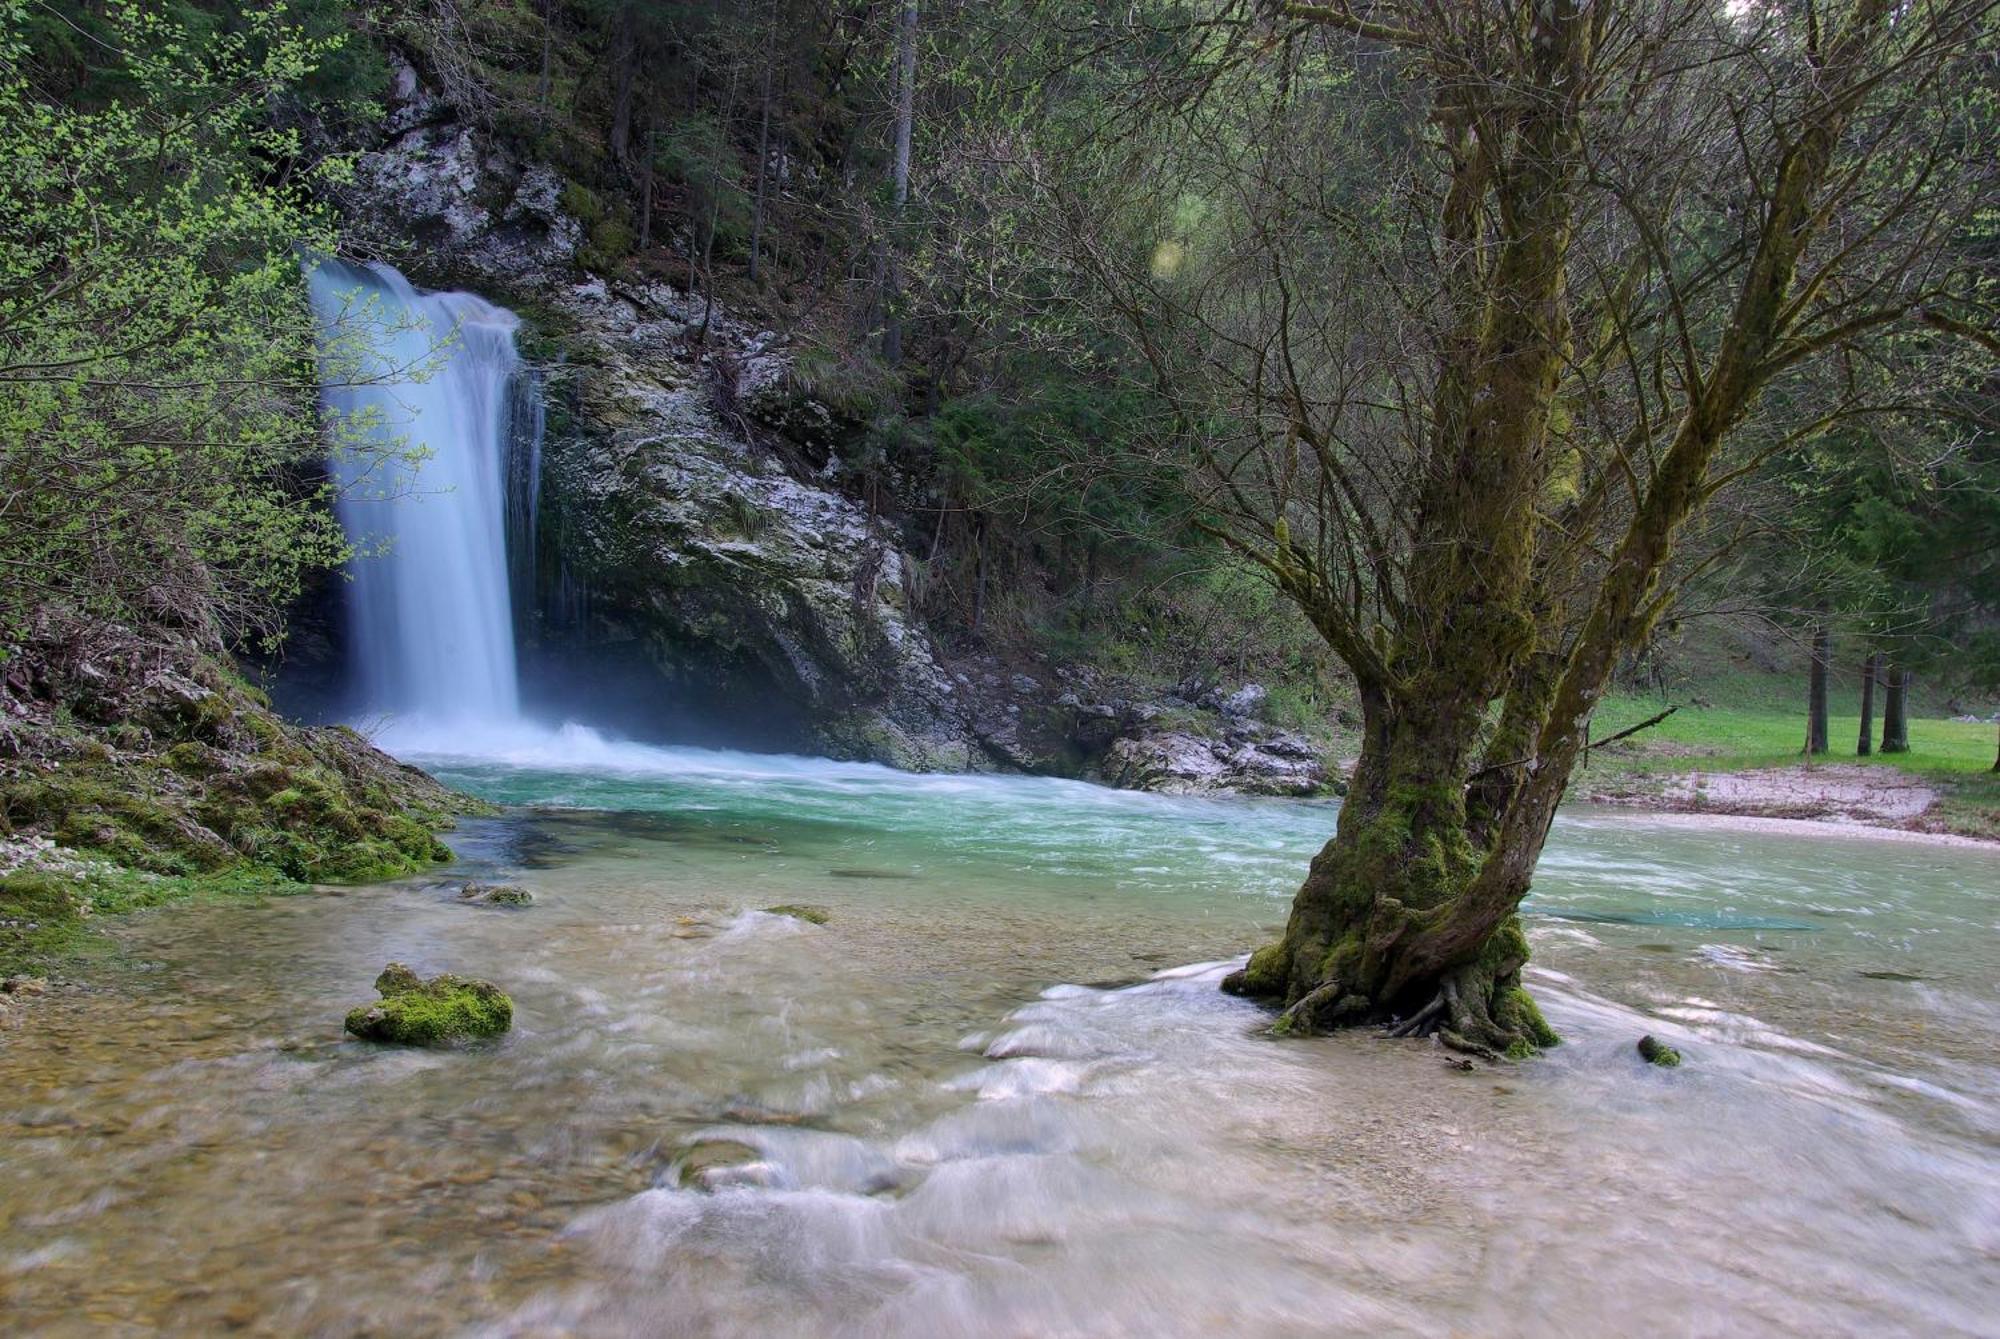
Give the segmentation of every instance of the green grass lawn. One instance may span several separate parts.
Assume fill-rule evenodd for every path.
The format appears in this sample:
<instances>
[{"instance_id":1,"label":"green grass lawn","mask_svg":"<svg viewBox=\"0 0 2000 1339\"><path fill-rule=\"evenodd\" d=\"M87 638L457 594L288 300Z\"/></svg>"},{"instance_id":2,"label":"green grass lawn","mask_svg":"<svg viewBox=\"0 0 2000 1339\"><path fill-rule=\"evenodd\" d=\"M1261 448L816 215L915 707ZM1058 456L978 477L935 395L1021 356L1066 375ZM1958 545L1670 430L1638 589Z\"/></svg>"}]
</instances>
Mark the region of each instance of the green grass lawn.
<instances>
[{"instance_id":1,"label":"green grass lawn","mask_svg":"<svg viewBox=\"0 0 2000 1339\"><path fill-rule=\"evenodd\" d=\"M1691 765L1736 768L1791 765L1803 762L1806 721L1802 694L1797 711L1786 711L1768 706L1682 706L1672 717L1630 739L1633 750L1615 744L1622 758L1641 770L1685 770ZM1859 715L1832 715L1829 719L1830 751L1813 762L1893 766L1916 772L1983 773L1993 766L1996 742L1995 725L1916 717L1909 722L1909 754L1855 757ZM1665 704L1655 697L1610 697L1597 712L1592 733L1601 739L1662 711Z\"/></svg>"},{"instance_id":2,"label":"green grass lawn","mask_svg":"<svg viewBox=\"0 0 2000 1339\"><path fill-rule=\"evenodd\" d=\"M1921 822L1926 828L2000 840L2000 776L1992 772L1996 743L1996 726L1923 716L1910 719L1908 754L1855 756L1859 715L1832 715L1829 719L1830 752L1808 760L1803 752L1806 726L1802 683L1787 701L1770 691L1769 675L1754 698L1725 705L1697 706L1684 700L1679 710L1660 724L1591 755L1589 765L1578 777L1602 785L1608 777L1657 778L1688 771L1836 765L1888 768L1920 776L1938 791L1938 802ZM1659 712L1667 704L1654 696L1615 696L1607 699L1595 717L1593 737L1610 736Z\"/></svg>"}]
</instances>

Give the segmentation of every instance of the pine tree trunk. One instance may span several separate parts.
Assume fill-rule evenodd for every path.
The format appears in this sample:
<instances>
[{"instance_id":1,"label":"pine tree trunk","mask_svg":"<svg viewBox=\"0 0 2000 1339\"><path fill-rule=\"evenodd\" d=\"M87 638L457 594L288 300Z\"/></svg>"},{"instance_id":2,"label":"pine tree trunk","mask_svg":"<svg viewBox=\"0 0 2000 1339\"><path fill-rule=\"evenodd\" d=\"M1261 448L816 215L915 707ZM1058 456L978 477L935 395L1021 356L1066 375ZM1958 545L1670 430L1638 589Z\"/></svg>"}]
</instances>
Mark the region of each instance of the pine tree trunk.
<instances>
[{"instance_id":1,"label":"pine tree trunk","mask_svg":"<svg viewBox=\"0 0 2000 1339\"><path fill-rule=\"evenodd\" d=\"M1830 654L1830 633L1823 621L1815 627L1812 644L1809 683L1809 720L1806 752L1810 756L1824 755L1829 751L1828 708L1828 678Z\"/></svg>"},{"instance_id":2,"label":"pine tree trunk","mask_svg":"<svg viewBox=\"0 0 2000 1339\"><path fill-rule=\"evenodd\" d=\"M543 0L541 10L543 32L537 86L537 115L536 120L538 133L546 133L548 109L553 83L553 64L554 0Z\"/></svg>"},{"instance_id":3,"label":"pine tree trunk","mask_svg":"<svg viewBox=\"0 0 2000 1339\"><path fill-rule=\"evenodd\" d=\"M1908 672L1901 666L1892 664L1887 670L1883 718L1883 732L1880 751L1884 754L1909 752L1907 726L1907 693L1909 678Z\"/></svg>"},{"instance_id":4,"label":"pine tree trunk","mask_svg":"<svg viewBox=\"0 0 2000 1339\"><path fill-rule=\"evenodd\" d=\"M1880 673L1880 652L1871 652L1864 661L1861 688L1860 720L1857 747L1857 756L1870 756L1873 750L1874 705L1876 681Z\"/></svg>"}]
</instances>

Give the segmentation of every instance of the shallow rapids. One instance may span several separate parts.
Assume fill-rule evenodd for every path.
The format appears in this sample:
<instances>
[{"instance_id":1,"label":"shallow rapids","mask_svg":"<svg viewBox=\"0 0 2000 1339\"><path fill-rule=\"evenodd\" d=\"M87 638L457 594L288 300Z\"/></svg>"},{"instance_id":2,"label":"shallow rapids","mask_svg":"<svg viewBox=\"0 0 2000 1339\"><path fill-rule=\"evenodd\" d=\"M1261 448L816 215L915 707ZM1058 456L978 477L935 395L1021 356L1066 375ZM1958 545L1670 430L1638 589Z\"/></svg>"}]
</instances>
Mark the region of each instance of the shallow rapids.
<instances>
[{"instance_id":1,"label":"shallow rapids","mask_svg":"<svg viewBox=\"0 0 2000 1339\"><path fill-rule=\"evenodd\" d=\"M465 906L438 879L145 913L115 927L124 955L47 998L0 1045L0 1311L12 1333L679 1335L1982 1334L2000 1313L2000 858L1984 850L1689 829L1581 810L1560 821L1529 909L1533 987L1566 1044L1537 1063L1459 1073L1432 1046L1355 1035L1280 1044L1258 1035L1259 1011L1214 989L1231 958L1271 934L1335 811L1317 803L1168 800L1050 780L913 777L879 768L624 746L576 733L516 739L496 761L430 756L444 779L518 807L458 833L459 877L503 878L535 892L526 911ZM515 995L518 1030L498 1046L405 1053L340 1039L340 1017L388 959L491 977ZM1647 1030L1683 1049L1685 1069L1653 1072L1631 1050ZM825 906L825 927L759 911L779 902ZM721 1145L734 1150L696 1178L683 1163Z\"/></svg>"}]
</instances>

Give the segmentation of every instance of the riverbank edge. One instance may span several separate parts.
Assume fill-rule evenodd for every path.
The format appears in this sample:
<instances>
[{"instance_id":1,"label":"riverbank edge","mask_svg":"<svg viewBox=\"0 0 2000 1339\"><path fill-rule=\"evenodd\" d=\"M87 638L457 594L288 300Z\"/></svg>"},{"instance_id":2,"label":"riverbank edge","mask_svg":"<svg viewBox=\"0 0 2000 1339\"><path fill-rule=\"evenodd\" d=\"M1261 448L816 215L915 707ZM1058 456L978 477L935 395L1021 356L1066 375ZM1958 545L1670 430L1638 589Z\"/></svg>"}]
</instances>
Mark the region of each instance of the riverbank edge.
<instances>
[{"instance_id":1,"label":"riverbank edge","mask_svg":"<svg viewBox=\"0 0 2000 1339\"><path fill-rule=\"evenodd\" d=\"M1835 834L2000 850L2000 777L1908 770L1890 764L1808 763L1775 766L1710 761L1704 765L1651 770L1625 765L1572 782L1570 802L1593 804L1657 818L1749 831Z\"/></svg>"},{"instance_id":2,"label":"riverbank edge","mask_svg":"<svg viewBox=\"0 0 2000 1339\"><path fill-rule=\"evenodd\" d=\"M0 679L0 974L20 975L73 958L93 941L88 922L97 915L207 897L293 893L315 885L368 883L421 872L455 858L440 836L465 816L497 812L496 806L449 789L422 770L394 759L347 726L305 726L283 718L220 650L102 630L84 646L9 648Z\"/></svg>"}]
</instances>

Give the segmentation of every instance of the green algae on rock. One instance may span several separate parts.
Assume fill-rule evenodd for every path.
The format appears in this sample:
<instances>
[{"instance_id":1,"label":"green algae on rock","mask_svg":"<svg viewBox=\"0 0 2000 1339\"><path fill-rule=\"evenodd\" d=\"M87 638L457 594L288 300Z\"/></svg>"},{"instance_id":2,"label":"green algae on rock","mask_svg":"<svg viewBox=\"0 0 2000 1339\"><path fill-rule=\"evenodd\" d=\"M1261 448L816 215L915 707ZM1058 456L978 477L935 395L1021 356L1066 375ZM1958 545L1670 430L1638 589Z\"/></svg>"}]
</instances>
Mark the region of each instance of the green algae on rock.
<instances>
[{"instance_id":1,"label":"green algae on rock","mask_svg":"<svg viewBox=\"0 0 2000 1339\"><path fill-rule=\"evenodd\" d=\"M1678 1067L1682 1062L1682 1057L1677 1050L1660 1042L1648 1033L1637 1042L1637 1051L1647 1063L1664 1068Z\"/></svg>"},{"instance_id":2,"label":"green algae on rock","mask_svg":"<svg viewBox=\"0 0 2000 1339\"><path fill-rule=\"evenodd\" d=\"M425 981L406 965L391 962L376 979L375 986L383 998L378 1003L356 1007L346 1015L345 1030L362 1039L408 1045L433 1045L451 1041L503 1035L512 1025L513 1001L493 984L447 973Z\"/></svg>"},{"instance_id":3,"label":"green algae on rock","mask_svg":"<svg viewBox=\"0 0 2000 1339\"><path fill-rule=\"evenodd\" d=\"M524 907L532 904L534 900L532 893L525 889L511 885L468 882L461 887L458 896L461 901L478 905L509 907Z\"/></svg>"}]
</instances>

